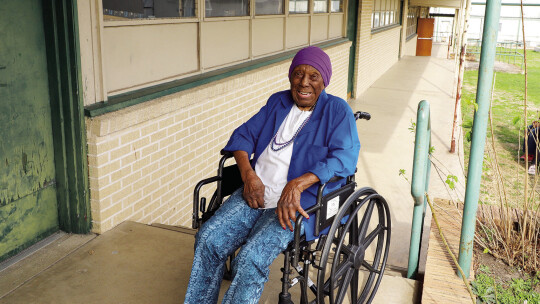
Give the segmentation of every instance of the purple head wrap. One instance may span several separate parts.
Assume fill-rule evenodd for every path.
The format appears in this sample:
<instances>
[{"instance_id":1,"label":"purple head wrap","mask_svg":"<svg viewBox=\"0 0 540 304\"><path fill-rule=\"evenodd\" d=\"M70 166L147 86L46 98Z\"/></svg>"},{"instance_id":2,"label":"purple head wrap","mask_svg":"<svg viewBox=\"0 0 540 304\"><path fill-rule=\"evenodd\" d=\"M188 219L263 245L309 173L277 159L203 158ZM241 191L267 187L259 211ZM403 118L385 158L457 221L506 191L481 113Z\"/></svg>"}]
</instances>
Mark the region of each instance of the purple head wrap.
<instances>
[{"instance_id":1,"label":"purple head wrap","mask_svg":"<svg viewBox=\"0 0 540 304\"><path fill-rule=\"evenodd\" d=\"M329 84L332 73L332 68L330 59L328 55L321 49L315 46L310 46L298 51L298 52L293 59L289 71L289 80L291 77L291 75L295 67L299 65L306 64L311 66L318 70L322 77L326 88Z\"/></svg>"}]
</instances>

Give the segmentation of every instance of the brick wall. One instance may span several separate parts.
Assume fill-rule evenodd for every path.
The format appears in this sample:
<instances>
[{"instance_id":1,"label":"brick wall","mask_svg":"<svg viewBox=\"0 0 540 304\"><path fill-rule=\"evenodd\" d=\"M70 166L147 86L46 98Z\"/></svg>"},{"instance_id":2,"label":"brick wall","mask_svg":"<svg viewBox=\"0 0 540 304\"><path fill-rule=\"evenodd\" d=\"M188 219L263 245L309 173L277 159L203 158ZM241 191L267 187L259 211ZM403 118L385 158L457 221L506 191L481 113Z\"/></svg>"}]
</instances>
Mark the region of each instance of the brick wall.
<instances>
[{"instance_id":1,"label":"brick wall","mask_svg":"<svg viewBox=\"0 0 540 304\"><path fill-rule=\"evenodd\" d=\"M408 5L408 1L403 1L402 4L401 18L402 22L402 30L400 34L400 51L399 58L401 58L406 55L405 52L405 48L407 41L406 41L408 22L408 9L409 9Z\"/></svg>"},{"instance_id":2,"label":"brick wall","mask_svg":"<svg viewBox=\"0 0 540 304\"><path fill-rule=\"evenodd\" d=\"M373 8L373 0L361 1L359 16L360 14L360 18L356 58L355 92L355 96L358 97L395 63L398 61L401 30L401 25L384 31L373 34L371 32L371 16Z\"/></svg>"},{"instance_id":3,"label":"brick wall","mask_svg":"<svg viewBox=\"0 0 540 304\"><path fill-rule=\"evenodd\" d=\"M289 88L287 76L290 60L227 78L219 81L96 117L86 119L91 203L94 233L103 233L127 219L143 223L157 223L190 226L191 220L193 188L198 181L215 174L220 150L225 144L234 129L258 111L272 93ZM329 93L346 99L348 61L350 43L344 43L325 49L332 61L333 73L330 86L325 90Z\"/></svg>"},{"instance_id":4,"label":"brick wall","mask_svg":"<svg viewBox=\"0 0 540 304\"><path fill-rule=\"evenodd\" d=\"M416 56L416 51L417 35L406 42L404 46L403 55L410 56Z\"/></svg>"}]
</instances>

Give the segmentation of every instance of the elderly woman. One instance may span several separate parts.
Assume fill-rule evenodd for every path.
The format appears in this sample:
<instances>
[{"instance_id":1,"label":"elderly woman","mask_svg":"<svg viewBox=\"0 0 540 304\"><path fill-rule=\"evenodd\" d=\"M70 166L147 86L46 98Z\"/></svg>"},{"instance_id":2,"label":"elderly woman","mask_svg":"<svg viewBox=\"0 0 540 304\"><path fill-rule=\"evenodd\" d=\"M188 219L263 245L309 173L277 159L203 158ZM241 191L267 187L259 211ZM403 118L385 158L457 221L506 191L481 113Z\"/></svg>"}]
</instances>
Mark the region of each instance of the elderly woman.
<instances>
[{"instance_id":1,"label":"elderly woman","mask_svg":"<svg viewBox=\"0 0 540 304\"><path fill-rule=\"evenodd\" d=\"M240 251L232 263L233 279L221 303L257 303L269 274L269 266L294 238L293 227L297 214L305 216L301 229L308 240L314 239L315 216L310 217L304 210L315 204L316 192L319 183L326 183L334 176L345 177L354 173L360 148L353 111L343 99L327 94L324 89L330 82L332 71L330 59L326 53L319 48L312 46L300 50L294 58L289 70L290 89L273 94L259 112L234 131L224 150L232 151L239 167L244 186L236 191L199 230L196 236L195 255L185 303L216 303L227 257L241 247ZM327 192L337 189L343 184L338 182L327 186ZM254 159L249 160L251 153Z\"/></svg>"}]
</instances>

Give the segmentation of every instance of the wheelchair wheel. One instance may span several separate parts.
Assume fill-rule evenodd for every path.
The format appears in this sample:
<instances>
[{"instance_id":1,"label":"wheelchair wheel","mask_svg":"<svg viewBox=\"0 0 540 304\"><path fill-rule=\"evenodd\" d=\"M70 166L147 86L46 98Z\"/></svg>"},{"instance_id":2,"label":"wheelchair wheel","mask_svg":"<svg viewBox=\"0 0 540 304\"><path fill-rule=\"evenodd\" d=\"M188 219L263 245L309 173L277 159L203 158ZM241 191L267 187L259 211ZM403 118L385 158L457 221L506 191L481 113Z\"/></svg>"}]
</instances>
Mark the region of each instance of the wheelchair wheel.
<instances>
[{"instance_id":1,"label":"wheelchair wheel","mask_svg":"<svg viewBox=\"0 0 540 304\"><path fill-rule=\"evenodd\" d=\"M317 280L317 303L342 304L345 298L349 298L349 303L371 303L381 281L386 264L389 249L391 225L390 215L388 205L384 198L370 188L363 188L353 193L339 210L326 238L320 260L320 268Z\"/></svg>"}]
</instances>

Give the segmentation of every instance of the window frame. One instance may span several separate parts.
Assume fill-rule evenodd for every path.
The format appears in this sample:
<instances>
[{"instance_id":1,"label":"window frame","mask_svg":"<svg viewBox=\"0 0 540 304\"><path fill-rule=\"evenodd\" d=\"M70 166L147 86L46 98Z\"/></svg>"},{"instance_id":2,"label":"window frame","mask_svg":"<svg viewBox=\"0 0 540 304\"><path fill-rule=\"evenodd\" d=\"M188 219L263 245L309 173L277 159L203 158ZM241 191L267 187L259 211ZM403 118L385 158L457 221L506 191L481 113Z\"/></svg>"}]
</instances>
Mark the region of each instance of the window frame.
<instances>
[{"instance_id":1,"label":"window frame","mask_svg":"<svg viewBox=\"0 0 540 304\"><path fill-rule=\"evenodd\" d=\"M251 19L254 14L254 9L255 2L256 1L252 0L247 1L247 6L248 6L246 15L232 16L206 16L206 1L202 0L195 0L198 4L198 6L201 6L201 10L199 11L200 17L202 14L202 20L205 21L211 21L215 19L219 19L219 21L234 20Z\"/></svg>"},{"instance_id":2,"label":"window frame","mask_svg":"<svg viewBox=\"0 0 540 304\"><path fill-rule=\"evenodd\" d=\"M420 12L420 7L418 6L409 6L408 9L407 19L406 36L406 41L407 41L411 39L416 35L417 35L417 28L418 20ZM409 21L414 20L414 23Z\"/></svg>"},{"instance_id":3,"label":"window frame","mask_svg":"<svg viewBox=\"0 0 540 304\"><path fill-rule=\"evenodd\" d=\"M372 9L371 18L371 32L372 34L396 27L401 26L401 21L399 17L401 13L401 4L402 0L374 0Z\"/></svg>"},{"instance_id":4,"label":"window frame","mask_svg":"<svg viewBox=\"0 0 540 304\"><path fill-rule=\"evenodd\" d=\"M102 28L99 40L103 41L103 36L108 28L121 27L131 27L174 24L196 24L198 28L197 38L192 42L197 44L197 68L189 72L183 72L164 78L156 77L151 80L144 82L133 81L133 85L127 86L111 85L106 81L111 70L104 75L103 90L106 96L111 97L119 96L130 92L168 83L230 67L273 56L306 46L319 44L344 38L346 34L346 21L348 1L355 0L343 0L341 4L342 12L331 12L331 0L326 0L327 13L314 13L314 0L308 0L308 13L289 13L289 0L283 0L284 10L283 14L256 15L256 5L255 0L249 0L249 16L205 17L205 0L196 0L196 17L160 18L154 18L123 20L106 20L103 14L102 1L97 1L99 5L97 10ZM247 58L229 61L225 60L217 65L208 64L207 58L201 49L203 37L207 34L203 31L204 24L227 21L249 21L249 35L245 38L248 44ZM256 52L255 48L260 48L259 43L255 44L253 33L255 21L263 19L283 19L283 43L274 43L274 47L268 48L268 52ZM302 29L307 33L306 39L295 40L292 44L290 39L294 39L287 25L288 21L296 18L307 18L306 28ZM326 34L317 29L318 36L312 34L315 28L314 18L326 18ZM108 48L100 43L102 57L109 53ZM104 60L102 66L104 71L108 71L107 64Z\"/></svg>"},{"instance_id":5,"label":"window frame","mask_svg":"<svg viewBox=\"0 0 540 304\"><path fill-rule=\"evenodd\" d=\"M292 12L292 14L289 10L290 6L290 0L285 0L286 4L286 15L298 16L298 15L302 16L311 15L313 14L313 7L312 2L313 4L313 0L306 0L308 3L306 12Z\"/></svg>"},{"instance_id":6,"label":"window frame","mask_svg":"<svg viewBox=\"0 0 540 304\"><path fill-rule=\"evenodd\" d=\"M333 14L340 13L345 13L346 9L345 8L346 3L347 5L347 1L345 0L329 0L329 13L335 13ZM332 1L337 1L341 3L341 11L332 11ZM354 0L350 0L352 1Z\"/></svg>"},{"instance_id":7,"label":"window frame","mask_svg":"<svg viewBox=\"0 0 540 304\"><path fill-rule=\"evenodd\" d=\"M281 0L282 2L283 9L283 13L279 14L257 14L256 7L256 0L252 1L254 7L253 8L254 12L253 13L253 18L260 17L258 18L265 17L282 17L286 15L286 10L288 7L289 6L285 4L289 1L285 0Z\"/></svg>"},{"instance_id":8,"label":"window frame","mask_svg":"<svg viewBox=\"0 0 540 304\"><path fill-rule=\"evenodd\" d=\"M106 24L111 23L118 24L118 26L141 25L154 24L176 23L197 21L200 19L201 1L204 6L204 0L193 0L196 5L195 12L195 17L168 17L152 18L128 19L110 20L106 20L104 16L111 16L104 14L103 4L103 0L98 0L99 13L99 17L101 21L106 27Z\"/></svg>"},{"instance_id":9,"label":"window frame","mask_svg":"<svg viewBox=\"0 0 540 304\"><path fill-rule=\"evenodd\" d=\"M312 3L312 8L313 14L319 15L328 14L330 13L330 8L331 10L330 3L332 1L328 0L313 0L309 1ZM322 12L319 12L315 11L315 1L325 1L326 3L326 11Z\"/></svg>"}]
</instances>

